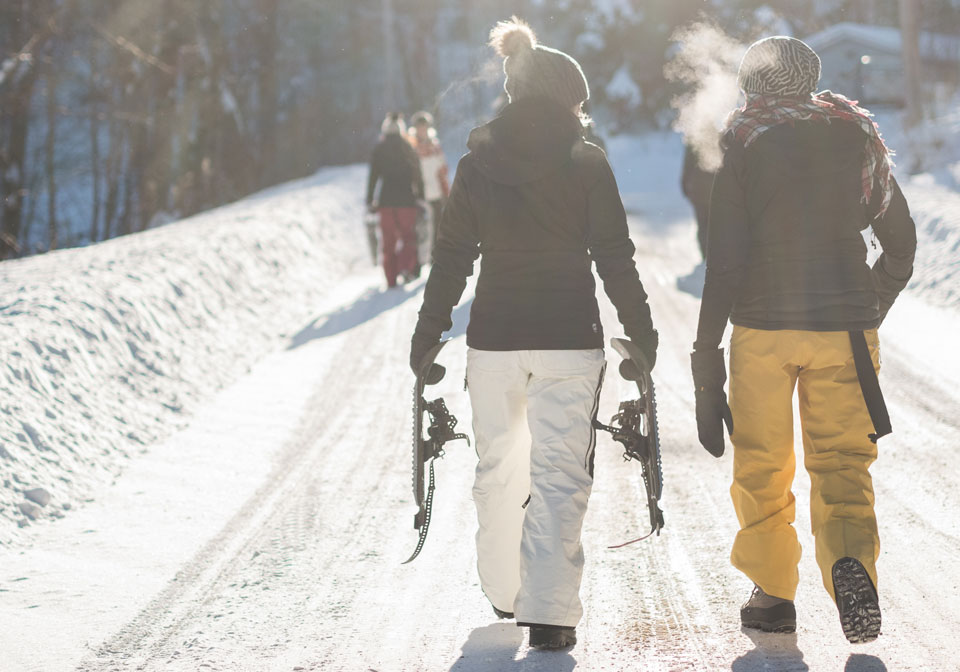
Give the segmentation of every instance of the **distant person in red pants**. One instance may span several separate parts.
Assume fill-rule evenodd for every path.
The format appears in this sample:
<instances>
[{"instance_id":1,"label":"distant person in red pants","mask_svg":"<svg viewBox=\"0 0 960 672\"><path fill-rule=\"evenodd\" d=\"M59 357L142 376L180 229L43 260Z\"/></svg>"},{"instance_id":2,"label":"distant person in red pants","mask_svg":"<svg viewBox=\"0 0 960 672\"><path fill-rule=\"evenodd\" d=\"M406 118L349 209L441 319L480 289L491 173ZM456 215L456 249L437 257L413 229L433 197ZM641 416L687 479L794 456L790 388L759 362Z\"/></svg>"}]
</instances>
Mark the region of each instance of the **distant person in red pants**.
<instances>
[{"instance_id":1,"label":"distant person in red pants","mask_svg":"<svg viewBox=\"0 0 960 672\"><path fill-rule=\"evenodd\" d=\"M395 288L399 277L406 281L418 275L417 262L417 245L415 229L418 212L418 201L423 199L424 187L419 158L416 152L406 139L406 127L400 115L394 112L387 115L381 129L381 139L374 149L371 159L366 202L370 212L379 212L380 220L383 265L388 287ZM378 182L382 184L375 204L374 197Z\"/></svg>"}]
</instances>

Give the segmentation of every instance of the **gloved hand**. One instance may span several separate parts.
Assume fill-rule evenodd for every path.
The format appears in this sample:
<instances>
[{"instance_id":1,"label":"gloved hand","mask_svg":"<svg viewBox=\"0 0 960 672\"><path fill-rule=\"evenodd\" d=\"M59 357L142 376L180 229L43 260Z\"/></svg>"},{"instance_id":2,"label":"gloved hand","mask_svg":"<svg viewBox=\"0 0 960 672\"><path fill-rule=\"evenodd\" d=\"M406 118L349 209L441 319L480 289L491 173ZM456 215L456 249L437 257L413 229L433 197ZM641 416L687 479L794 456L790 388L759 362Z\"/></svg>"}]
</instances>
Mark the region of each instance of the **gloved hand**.
<instances>
[{"instance_id":1,"label":"gloved hand","mask_svg":"<svg viewBox=\"0 0 960 672\"><path fill-rule=\"evenodd\" d=\"M652 330L642 338L636 337L630 339L633 344L640 350L651 372L656 361L656 351L658 344L658 331ZM640 379L640 372L637 364L630 360L625 359L620 362L619 369L620 374L625 380L636 381Z\"/></svg>"},{"instance_id":2,"label":"gloved hand","mask_svg":"<svg viewBox=\"0 0 960 672\"><path fill-rule=\"evenodd\" d=\"M420 374L420 365L426 355L439 341L439 339L424 336L414 332L411 342L410 365L415 376ZM433 362L425 378L425 385L433 385L439 382L445 376L445 367Z\"/></svg>"},{"instance_id":3,"label":"gloved hand","mask_svg":"<svg viewBox=\"0 0 960 672\"><path fill-rule=\"evenodd\" d=\"M724 451L723 423L731 436L734 430L732 416L724 389L726 375L723 350L718 348L714 350L695 351L690 354L695 391L695 405L699 441L707 451L716 457L722 456Z\"/></svg>"}]
</instances>

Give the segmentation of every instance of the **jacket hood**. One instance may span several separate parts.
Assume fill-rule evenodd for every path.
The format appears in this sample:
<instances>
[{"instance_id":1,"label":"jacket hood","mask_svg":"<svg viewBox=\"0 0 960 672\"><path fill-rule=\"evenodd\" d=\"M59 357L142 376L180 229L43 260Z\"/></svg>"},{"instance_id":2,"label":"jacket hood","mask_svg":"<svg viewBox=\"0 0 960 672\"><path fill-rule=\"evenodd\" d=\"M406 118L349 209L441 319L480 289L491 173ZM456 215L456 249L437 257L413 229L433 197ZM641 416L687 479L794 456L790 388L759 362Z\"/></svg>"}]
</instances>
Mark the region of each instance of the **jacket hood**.
<instances>
[{"instance_id":1,"label":"jacket hood","mask_svg":"<svg viewBox=\"0 0 960 672\"><path fill-rule=\"evenodd\" d=\"M509 104L497 118L471 132L467 144L469 150L475 155L479 168L484 175L495 182L508 185L517 185L537 180L559 169L571 160L571 149L582 137L582 124L571 112L555 102L544 98L528 98Z\"/></svg>"}]
</instances>

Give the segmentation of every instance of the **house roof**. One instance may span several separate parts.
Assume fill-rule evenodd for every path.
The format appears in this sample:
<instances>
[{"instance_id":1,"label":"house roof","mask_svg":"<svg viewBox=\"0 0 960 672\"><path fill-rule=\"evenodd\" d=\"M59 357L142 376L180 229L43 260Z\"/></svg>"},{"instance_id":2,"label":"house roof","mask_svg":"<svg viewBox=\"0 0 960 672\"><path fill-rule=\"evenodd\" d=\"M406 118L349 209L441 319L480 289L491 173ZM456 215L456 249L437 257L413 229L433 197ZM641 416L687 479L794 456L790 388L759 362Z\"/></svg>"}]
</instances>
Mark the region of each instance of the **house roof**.
<instances>
[{"instance_id":1,"label":"house roof","mask_svg":"<svg viewBox=\"0 0 960 672\"><path fill-rule=\"evenodd\" d=\"M815 50L821 50L838 44L853 43L867 49L899 55L902 51L902 36L899 28L846 22L841 22L803 39ZM919 49L922 60L960 62L960 36L925 32L921 32L919 40Z\"/></svg>"}]
</instances>

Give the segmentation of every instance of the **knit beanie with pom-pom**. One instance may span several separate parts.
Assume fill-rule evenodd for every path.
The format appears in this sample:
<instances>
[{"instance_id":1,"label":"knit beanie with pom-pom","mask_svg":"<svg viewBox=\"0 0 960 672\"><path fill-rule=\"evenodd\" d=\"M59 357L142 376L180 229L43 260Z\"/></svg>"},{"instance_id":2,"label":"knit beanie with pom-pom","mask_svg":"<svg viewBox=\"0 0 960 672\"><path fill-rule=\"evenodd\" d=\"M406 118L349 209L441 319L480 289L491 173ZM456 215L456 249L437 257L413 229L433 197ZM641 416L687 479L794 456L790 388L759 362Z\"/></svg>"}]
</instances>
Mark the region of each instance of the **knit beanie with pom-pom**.
<instances>
[{"instance_id":1,"label":"knit beanie with pom-pom","mask_svg":"<svg viewBox=\"0 0 960 672\"><path fill-rule=\"evenodd\" d=\"M577 61L566 53L538 44L534 32L525 22L514 16L508 21L501 21L490 32L490 44L504 60L503 70L506 75L504 88L511 102L535 96L550 98L568 108L580 104L589 98L589 88L583 72Z\"/></svg>"}]
</instances>

